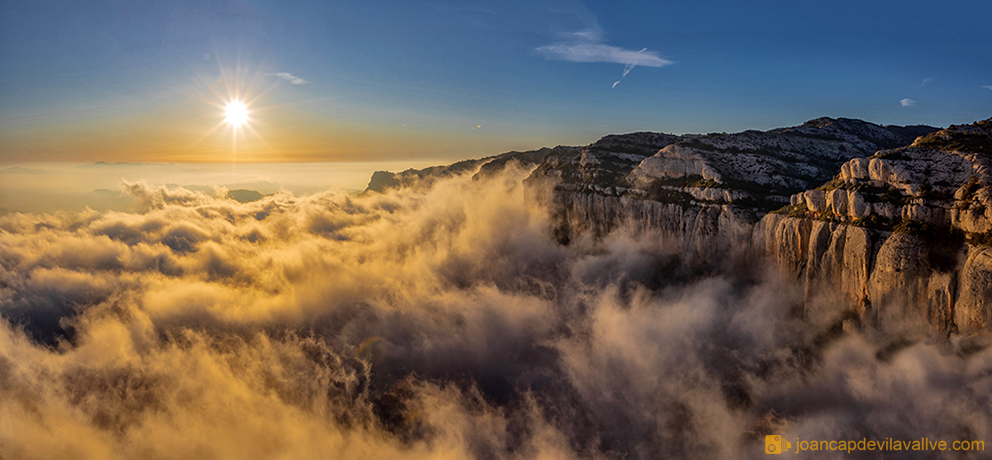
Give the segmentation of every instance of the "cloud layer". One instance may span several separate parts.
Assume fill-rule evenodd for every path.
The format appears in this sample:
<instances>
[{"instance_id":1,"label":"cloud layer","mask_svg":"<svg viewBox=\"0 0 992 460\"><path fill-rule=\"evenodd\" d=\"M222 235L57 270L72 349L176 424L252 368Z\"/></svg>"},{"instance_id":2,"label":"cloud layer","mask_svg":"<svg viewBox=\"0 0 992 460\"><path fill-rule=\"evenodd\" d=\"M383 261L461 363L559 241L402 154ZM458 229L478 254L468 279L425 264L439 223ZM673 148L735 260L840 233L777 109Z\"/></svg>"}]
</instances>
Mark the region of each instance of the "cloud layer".
<instances>
[{"instance_id":1,"label":"cloud layer","mask_svg":"<svg viewBox=\"0 0 992 460\"><path fill-rule=\"evenodd\" d=\"M600 241L580 240L564 248L548 236L547 212L521 186L529 171L511 167L501 175L473 181L469 175L379 195L357 196L329 192L303 197L283 193L245 204L183 189L128 182L123 187L142 210L134 213L10 214L0 218L0 442L10 458L517 458L763 458L763 434L835 439L877 437L991 439L992 351L961 345L958 355L924 343L892 345L887 338L840 331L803 320L796 288L770 273L758 284L726 277L674 278L672 250L654 235L622 229Z\"/></svg>"}]
</instances>

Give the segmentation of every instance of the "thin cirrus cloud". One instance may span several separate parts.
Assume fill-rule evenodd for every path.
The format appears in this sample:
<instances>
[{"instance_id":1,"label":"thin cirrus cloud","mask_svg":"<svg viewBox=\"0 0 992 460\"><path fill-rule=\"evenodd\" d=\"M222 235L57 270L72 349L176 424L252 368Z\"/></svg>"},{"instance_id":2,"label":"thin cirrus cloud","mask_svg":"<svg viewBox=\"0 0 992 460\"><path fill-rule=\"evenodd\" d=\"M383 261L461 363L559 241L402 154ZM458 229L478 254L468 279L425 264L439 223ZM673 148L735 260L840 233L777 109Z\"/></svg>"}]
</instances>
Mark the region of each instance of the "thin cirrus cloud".
<instances>
[{"instance_id":1,"label":"thin cirrus cloud","mask_svg":"<svg viewBox=\"0 0 992 460\"><path fill-rule=\"evenodd\" d=\"M600 62L621 64L625 66L620 79L615 82L612 87L616 87L623 78L636 66L661 67L673 64L673 62L663 58L653 51L649 51L645 48L637 51L605 44L601 32L593 30L588 30L563 35L563 39L559 43L538 47L535 51L549 59L585 63L593 63Z\"/></svg>"},{"instance_id":2,"label":"thin cirrus cloud","mask_svg":"<svg viewBox=\"0 0 992 460\"><path fill-rule=\"evenodd\" d=\"M984 85L981 87L987 89L992 90L992 85Z\"/></svg>"},{"instance_id":3,"label":"thin cirrus cloud","mask_svg":"<svg viewBox=\"0 0 992 460\"><path fill-rule=\"evenodd\" d=\"M290 82L295 85L300 85L307 84L310 82L303 78L299 77L287 72L281 72L277 73L271 73L266 75L274 76Z\"/></svg>"},{"instance_id":4,"label":"thin cirrus cloud","mask_svg":"<svg viewBox=\"0 0 992 460\"><path fill-rule=\"evenodd\" d=\"M901 106L904 107L909 107L914 106L916 105L916 101L912 99L906 98L900 101Z\"/></svg>"}]
</instances>

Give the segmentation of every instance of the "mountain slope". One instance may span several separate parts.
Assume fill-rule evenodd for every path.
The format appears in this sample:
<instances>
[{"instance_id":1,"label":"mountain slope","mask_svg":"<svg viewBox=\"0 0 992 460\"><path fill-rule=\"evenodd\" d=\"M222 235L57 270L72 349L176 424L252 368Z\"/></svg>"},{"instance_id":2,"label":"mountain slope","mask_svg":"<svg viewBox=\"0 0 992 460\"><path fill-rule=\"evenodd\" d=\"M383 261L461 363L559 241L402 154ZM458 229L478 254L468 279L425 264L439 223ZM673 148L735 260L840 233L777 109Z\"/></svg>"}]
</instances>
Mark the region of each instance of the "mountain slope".
<instances>
[{"instance_id":1,"label":"mountain slope","mask_svg":"<svg viewBox=\"0 0 992 460\"><path fill-rule=\"evenodd\" d=\"M992 119L947 128L883 126L858 120L819 118L795 127L727 134L675 135L642 132L607 136L584 148L562 147L548 150L525 183L549 207L555 239L566 244L577 238L599 237L622 227L649 234L675 249L678 271L691 277L724 272L756 276L767 263L801 285L809 314L823 315L859 327L885 331L911 341L925 336L945 340L950 334L992 330ZM403 172L408 177L432 177L437 171ZM904 330L886 330L893 324L907 324L906 318L917 325ZM473 166L484 169L489 160L480 160Z\"/></svg>"},{"instance_id":2,"label":"mountain slope","mask_svg":"<svg viewBox=\"0 0 992 460\"><path fill-rule=\"evenodd\" d=\"M853 157L867 155L880 149L907 145L919 135L934 132L937 128L882 126L858 120L820 118L796 127L728 134L686 135L679 136L649 133L606 136L566 161L546 162L535 171L534 177L556 177L560 179L556 189L571 191L588 191L617 195L636 194L653 201L668 202L733 203L770 210L788 203L790 195L827 181L844 162Z\"/></svg>"}]
</instances>

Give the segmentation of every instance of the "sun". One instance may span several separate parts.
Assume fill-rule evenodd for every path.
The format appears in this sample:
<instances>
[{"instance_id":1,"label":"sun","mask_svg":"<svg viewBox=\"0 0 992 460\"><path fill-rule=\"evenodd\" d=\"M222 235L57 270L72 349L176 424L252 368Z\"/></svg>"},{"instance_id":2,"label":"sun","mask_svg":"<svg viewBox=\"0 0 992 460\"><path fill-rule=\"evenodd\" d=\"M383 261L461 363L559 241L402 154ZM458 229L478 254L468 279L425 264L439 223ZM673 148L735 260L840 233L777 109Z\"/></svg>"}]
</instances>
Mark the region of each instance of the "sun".
<instances>
[{"instance_id":1,"label":"sun","mask_svg":"<svg viewBox=\"0 0 992 460\"><path fill-rule=\"evenodd\" d=\"M198 144L226 126L230 137L232 158L237 158L239 145L257 150L261 145L271 150L271 146L257 129L255 125L260 125L265 112L274 108L260 103L279 82L273 83L262 89L265 74L260 70L255 71L253 76L249 76L246 67L239 65L232 69L219 65L220 78L214 79L212 75L199 74L200 80L209 92L192 95L217 110L211 118L217 120L215 125L206 130L193 144Z\"/></svg>"},{"instance_id":2,"label":"sun","mask_svg":"<svg viewBox=\"0 0 992 460\"><path fill-rule=\"evenodd\" d=\"M237 128L244 124L248 121L248 108L244 103L238 100L233 100L226 105L224 109L225 117L225 121L233 127Z\"/></svg>"}]
</instances>

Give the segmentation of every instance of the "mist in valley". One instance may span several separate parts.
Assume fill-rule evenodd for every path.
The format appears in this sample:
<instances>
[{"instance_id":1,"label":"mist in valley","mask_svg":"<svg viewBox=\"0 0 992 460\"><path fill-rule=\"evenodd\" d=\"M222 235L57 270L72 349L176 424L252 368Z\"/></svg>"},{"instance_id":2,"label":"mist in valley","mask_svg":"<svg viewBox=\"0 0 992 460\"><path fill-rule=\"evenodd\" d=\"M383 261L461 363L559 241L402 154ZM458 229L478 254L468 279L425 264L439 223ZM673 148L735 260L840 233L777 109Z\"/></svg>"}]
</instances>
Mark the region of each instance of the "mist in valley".
<instances>
[{"instance_id":1,"label":"mist in valley","mask_svg":"<svg viewBox=\"0 0 992 460\"><path fill-rule=\"evenodd\" d=\"M551 459L764 458L764 435L781 434L787 439L992 439L992 354L980 340L944 342L844 326L842 312L832 311L829 291L809 306L793 281L757 262L752 273L680 271L677 248L647 231L623 227L598 240L584 236L564 246L552 238L548 210L523 183L531 169L511 165L499 174L473 179L472 173L383 193L355 194L342 189L306 194L275 188L256 201L240 203L220 193L146 181L118 181L114 190L132 204L128 211L13 212L0 216L0 450L3 458L410 458ZM871 458L907 458L906 454L873 452ZM845 452L826 452L815 458L847 458Z\"/></svg>"}]
</instances>

